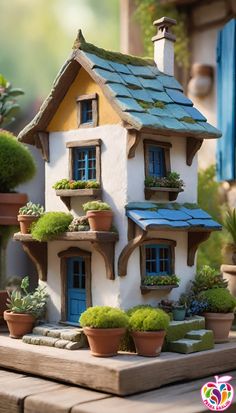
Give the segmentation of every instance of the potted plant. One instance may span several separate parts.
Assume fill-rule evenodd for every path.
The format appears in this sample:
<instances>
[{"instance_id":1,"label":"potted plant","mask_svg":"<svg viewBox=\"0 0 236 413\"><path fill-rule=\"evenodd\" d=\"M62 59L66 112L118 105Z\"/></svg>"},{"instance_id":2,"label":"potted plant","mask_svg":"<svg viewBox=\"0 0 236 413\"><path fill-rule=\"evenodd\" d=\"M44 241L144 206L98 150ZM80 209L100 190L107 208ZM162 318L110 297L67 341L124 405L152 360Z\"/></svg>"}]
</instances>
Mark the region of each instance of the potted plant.
<instances>
[{"instance_id":1,"label":"potted plant","mask_svg":"<svg viewBox=\"0 0 236 413\"><path fill-rule=\"evenodd\" d=\"M176 275L162 275L164 276L158 275L159 276L154 275L156 276L145 276L142 280L141 285L141 289L142 293L146 293L146 292L154 290L167 289L177 288L178 287L180 282L180 278Z\"/></svg>"},{"instance_id":2,"label":"potted plant","mask_svg":"<svg viewBox=\"0 0 236 413\"><path fill-rule=\"evenodd\" d=\"M93 231L110 231L112 225L112 221L113 215L111 208L107 203L100 201L92 201L84 204L83 203L83 208L86 213L87 218L88 218L90 229Z\"/></svg>"},{"instance_id":3,"label":"potted plant","mask_svg":"<svg viewBox=\"0 0 236 413\"><path fill-rule=\"evenodd\" d=\"M9 132L4 130L0 130L0 225L18 225L17 218L18 209L27 202L27 196L28 195L14 192L14 188L23 183L31 179L34 175L36 170L33 158L26 146L19 142L16 137Z\"/></svg>"},{"instance_id":4,"label":"potted plant","mask_svg":"<svg viewBox=\"0 0 236 413\"><path fill-rule=\"evenodd\" d=\"M150 199L152 195L152 193L159 192L168 192L169 194L169 200L171 201L176 200L179 193L180 192L182 192L185 184L184 183L180 176L177 172L170 172L164 177L160 177L147 176L144 183L145 185L145 197L146 199Z\"/></svg>"},{"instance_id":5,"label":"potted plant","mask_svg":"<svg viewBox=\"0 0 236 413\"><path fill-rule=\"evenodd\" d=\"M207 302L206 310L203 314L205 318L206 322L206 328L213 331L215 343L220 343L228 341L229 332L233 322L234 318L234 312L236 305L236 300L230 293L226 288L214 288L201 292L199 296L202 300Z\"/></svg>"},{"instance_id":6,"label":"potted plant","mask_svg":"<svg viewBox=\"0 0 236 413\"><path fill-rule=\"evenodd\" d=\"M172 308L173 320L176 321L181 321L185 320L186 312L186 304L182 298L181 295L179 299L179 300L173 303Z\"/></svg>"},{"instance_id":7,"label":"potted plant","mask_svg":"<svg viewBox=\"0 0 236 413\"><path fill-rule=\"evenodd\" d=\"M30 201L24 206L19 209L18 220L20 224L20 230L22 234L26 234L30 232L30 228L33 222L35 222L43 215L44 211L44 207L39 204L35 204Z\"/></svg>"},{"instance_id":8,"label":"potted plant","mask_svg":"<svg viewBox=\"0 0 236 413\"><path fill-rule=\"evenodd\" d=\"M29 290L29 277L23 277L21 284L21 290L14 290L10 293L8 298L7 303L8 310L4 311L4 319L7 323L8 328L10 333L10 337L15 338L21 338L22 336L31 332L36 321L39 318L44 314L46 305L47 294L44 287L37 287L34 292L30 293Z\"/></svg>"},{"instance_id":9,"label":"potted plant","mask_svg":"<svg viewBox=\"0 0 236 413\"><path fill-rule=\"evenodd\" d=\"M122 337L125 333L128 326L128 316L120 309L107 306L95 306L87 309L80 317L79 322L82 327L85 334L87 336L91 352L93 356L103 357L107 357L116 355L118 350L119 344Z\"/></svg>"},{"instance_id":10,"label":"potted plant","mask_svg":"<svg viewBox=\"0 0 236 413\"><path fill-rule=\"evenodd\" d=\"M132 337L134 341L137 353L142 356L154 357L160 355L161 350L169 323L170 319L166 312L160 309L150 308L140 308L133 312L129 320L129 328L130 328Z\"/></svg>"},{"instance_id":11,"label":"potted plant","mask_svg":"<svg viewBox=\"0 0 236 413\"><path fill-rule=\"evenodd\" d=\"M12 277L8 279L6 284L6 288L2 290L0 290L0 325L5 322L4 321L3 315L5 310L7 310L7 300L10 292L19 288L21 283L21 278L19 277Z\"/></svg>"}]
</instances>

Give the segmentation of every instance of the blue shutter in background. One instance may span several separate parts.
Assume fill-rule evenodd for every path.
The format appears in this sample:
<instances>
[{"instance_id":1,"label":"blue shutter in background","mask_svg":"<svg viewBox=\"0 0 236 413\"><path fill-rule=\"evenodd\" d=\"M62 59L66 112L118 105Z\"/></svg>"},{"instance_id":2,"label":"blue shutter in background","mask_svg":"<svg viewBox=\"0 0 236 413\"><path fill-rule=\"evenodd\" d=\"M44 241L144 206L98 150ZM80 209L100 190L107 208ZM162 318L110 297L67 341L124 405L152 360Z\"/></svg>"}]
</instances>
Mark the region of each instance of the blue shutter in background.
<instances>
[{"instance_id":1,"label":"blue shutter in background","mask_svg":"<svg viewBox=\"0 0 236 413\"><path fill-rule=\"evenodd\" d=\"M235 180L236 176L235 165L236 143L236 19L231 19L218 34L217 45L217 109L218 127L222 132L222 137L217 142L217 176L218 180Z\"/></svg>"}]
</instances>

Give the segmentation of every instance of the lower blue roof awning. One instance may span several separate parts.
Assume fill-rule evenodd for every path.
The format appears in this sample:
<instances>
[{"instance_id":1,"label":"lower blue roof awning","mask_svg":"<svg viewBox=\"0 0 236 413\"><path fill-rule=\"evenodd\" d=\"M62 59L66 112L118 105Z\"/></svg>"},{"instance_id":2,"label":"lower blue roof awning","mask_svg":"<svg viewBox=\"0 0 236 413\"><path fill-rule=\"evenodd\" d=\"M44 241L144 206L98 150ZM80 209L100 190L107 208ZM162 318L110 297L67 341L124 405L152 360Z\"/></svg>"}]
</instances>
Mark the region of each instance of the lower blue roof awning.
<instances>
[{"instance_id":1,"label":"lower blue roof awning","mask_svg":"<svg viewBox=\"0 0 236 413\"><path fill-rule=\"evenodd\" d=\"M175 203L163 204L159 204L151 202L131 202L126 207L126 215L141 228L146 231L151 230L156 230L162 228L166 228L176 230L192 231L197 230L208 231L221 230L221 225L213 220L211 216L195 204L181 204Z\"/></svg>"}]
</instances>

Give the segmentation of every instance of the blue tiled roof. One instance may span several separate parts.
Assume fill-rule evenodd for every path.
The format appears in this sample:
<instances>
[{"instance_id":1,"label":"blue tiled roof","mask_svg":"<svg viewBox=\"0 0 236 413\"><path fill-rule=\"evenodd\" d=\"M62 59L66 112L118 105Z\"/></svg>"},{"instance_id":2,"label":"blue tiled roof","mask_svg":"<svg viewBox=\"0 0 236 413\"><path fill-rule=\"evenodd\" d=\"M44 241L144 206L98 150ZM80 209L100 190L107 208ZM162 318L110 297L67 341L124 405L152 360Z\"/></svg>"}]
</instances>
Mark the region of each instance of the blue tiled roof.
<instances>
[{"instance_id":1,"label":"blue tiled roof","mask_svg":"<svg viewBox=\"0 0 236 413\"><path fill-rule=\"evenodd\" d=\"M64 65L56 78L51 92L32 121L20 132L19 139L23 142L35 144L35 134L39 131L46 130L50 121L55 113L61 100L71 85L82 66L101 87L103 92L111 102L113 107L118 113L121 119L137 130L152 129L165 133L167 131L182 133L189 137L196 136L201 139L208 138L216 138L221 136L221 132L206 122L206 118L194 107L190 99L185 96L181 85L175 78L159 71L153 60L141 58L104 50L86 42L80 30L75 43L72 54Z\"/></svg>"},{"instance_id":2,"label":"blue tiled roof","mask_svg":"<svg viewBox=\"0 0 236 413\"><path fill-rule=\"evenodd\" d=\"M153 230L163 228L167 228L175 230L188 230L201 229L206 231L219 230L221 229L221 225L212 219L210 215L194 204L179 204L175 203L165 204L160 204L149 202L137 202L133 203L129 203L126 207L126 215L144 230Z\"/></svg>"},{"instance_id":3,"label":"blue tiled roof","mask_svg":"<svg viewBox=\"0 0 236 413\"><path fill-rule=\"evenodd\" d=\"M113 53L107 52L94 46L87 51L85 42L85 47L81 46L78 57L78 61L80 55L87 60L90 67L106 87L108 92L121 112L125 114L124 120L128 121L138 129L145 127L151 128L189 132L193 135L196 134L204 136L209 135L216 137L221 136L220 131L208 124L205 117L194 107L190 99L183 94L183 89L177 80L172 76L167 75L159 71L154 62L148 61L143 59L143 64L132 64L132 56L130 56L129 63L122 62L122 55L120 54L121 62L117 61L117 54ZM132 98L124 102L124 97ZM137 105L141 105L139 109Z\"/></svg>"}]
</instances>

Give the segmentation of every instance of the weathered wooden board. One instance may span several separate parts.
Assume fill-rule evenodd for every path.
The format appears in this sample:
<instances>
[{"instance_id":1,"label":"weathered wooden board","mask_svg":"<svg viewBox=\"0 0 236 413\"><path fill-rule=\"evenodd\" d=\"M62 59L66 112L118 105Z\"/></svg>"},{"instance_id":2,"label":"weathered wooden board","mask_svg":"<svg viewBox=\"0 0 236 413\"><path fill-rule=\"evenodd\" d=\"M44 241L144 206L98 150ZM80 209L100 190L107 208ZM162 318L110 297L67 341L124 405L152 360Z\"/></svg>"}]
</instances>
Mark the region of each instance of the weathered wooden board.
<instances>
[{"instance_id":1,"label":"weathered wooden board","mask_svg":"<svg viewBox=\"0 0 236 413\"><path fill-rule=\"evenodd\" d=\"M71 413L121 413L119 412L129 413L133 412L138 413L201 413L209 413L209 409L205 407L201 399L200 391L203 384L213 379L209 377L199 380L193 381L189 383L167 386L165 388L123 398L114 397L93 402L92 401L84 405L76 406L72 408ZM235 378L231 382L234 388L236 384L236 372L227 372ZM235 413L236 400L231 407L226 410L230 413Z\"/></svg>"},{"instance_id":2,"label":"weathered wooden board","mask_svg":"<svg viewBox=\"0 0 236 413\"><path fill-rule=\"evenodd\" d=\"M84 389L76 387L64 386L61 389L47 392L27 397L24 404L24 413L70 413L72 408L72 407L81 405L81 404L106 398L112 397L106 394Z\"/></svg>"},{"instance_id":3,"label":"weathered wooden board","mask_svg":"<svg viewBox=\"0 0 236 413\"><path fill-rule=\"evenodd\" d=\"M45 380L33 377L17 377L16 379L12 378L11 381L7 380L5 382L1 381L0 386L0 413L22 413L24 400L28 396L37 393L49 391L58 390L62 387L62 385Z\"/></svg>"},{"instance_id":4,"label":"weathered wooden board","mask_svg":"<svg viewBox=\"0 0 236 413\"><path fill-rule=\"evenodd\" d=\"M215 349L208 351L186 355L173 353L163 353L157 358L147 358L129 354L122 355L112 358L94 358L88 350L79 350L71 352L65 350L48 347L32 346L24 343L20 340L13 340L6 336L0 335L0 366L10 369L58 380L88 388L119 395L127 395L158 388L164 385L184 380L191 380L213 374L218 374L229 370L236 369L236 342L232 341L228 343L216 345Z\"/></svg>"}]
</instances>

